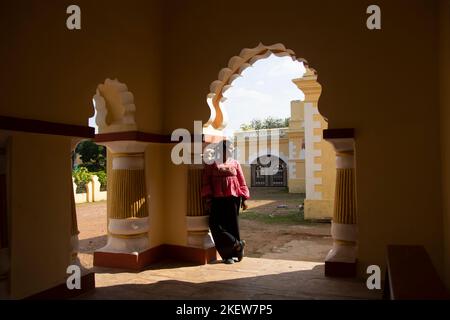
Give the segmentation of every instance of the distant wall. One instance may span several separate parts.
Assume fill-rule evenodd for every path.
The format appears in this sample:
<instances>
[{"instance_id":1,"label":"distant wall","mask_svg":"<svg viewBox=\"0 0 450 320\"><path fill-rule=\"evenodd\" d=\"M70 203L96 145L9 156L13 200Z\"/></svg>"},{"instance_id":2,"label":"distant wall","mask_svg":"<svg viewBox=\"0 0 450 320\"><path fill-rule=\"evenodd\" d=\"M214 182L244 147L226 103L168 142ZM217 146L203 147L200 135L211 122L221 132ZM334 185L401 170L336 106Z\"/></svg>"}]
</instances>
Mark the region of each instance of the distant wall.
<instances>
[{"instance_id":1,"label":"distant wall","mask_svg":"<svg viewBox=\"0 0 450 320\"><path fill-rule=\"evenodd\" d=\"M107 200L107 191L101 191L101 184L98 179L97 175L92 175L92 178L90 182L86 184L86 192L80 193L76 193L77 185L73 181L73 189L74 193L75 203L79 203L94 202L103 201Z\"/></svg>"}]
</instances>

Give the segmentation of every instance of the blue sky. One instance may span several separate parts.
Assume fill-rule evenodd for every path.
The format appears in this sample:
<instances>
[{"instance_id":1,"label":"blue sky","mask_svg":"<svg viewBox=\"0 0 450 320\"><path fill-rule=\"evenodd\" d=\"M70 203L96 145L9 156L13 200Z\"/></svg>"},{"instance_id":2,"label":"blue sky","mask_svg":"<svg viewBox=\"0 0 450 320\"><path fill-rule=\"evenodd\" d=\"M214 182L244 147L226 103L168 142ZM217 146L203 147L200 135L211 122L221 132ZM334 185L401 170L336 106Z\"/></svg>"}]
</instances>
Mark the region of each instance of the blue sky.
<instances>
[{"instance_id":1,"label":"blue sky","mask_svg":"<svg viewBox=\"0 0 450 320\"><path fill-rule=\"evenodd\" d=\"M279 57L272 55L265 59L259 60L250 67L244 70L241 77L237 79L232 83L232 87L226 91L224 95L227 99L223 104L228 116L229 121L227 126L224 131L227 136L231 135L235 130L239 130L241 124L249 122L253 119L263 119L270 116L278 118L286 118L290 116L290 102L293 100L303 100L303 94L292 81L291 79L300 78L305 71L303 64L297 61L293 61L291 57Z\"/></svg>"},{"instance_id":2,"label":"blue sky","mask_svg":"<svg viewBox=\"0 0 450 320\"><path fill-rule=\"evenodd\" d=\"M226 91L224 95L227 99L223 104L229 118L228 124L224 131L227 136L231 136L235 130L239 130L241 124L250 122L253 119L263 119L270 116L278 118L285 118L290 116L290 102L293 100L303 100L303 94L292 81L291 79L300 78L305 71L303 64L297 61L293 61L291 57L279 57L272 55L265 59L259 60L250 67L244 70L241 77L237 79L232 83L232 87ZM94 117L89 119L89 126L97 128Z\"/></svg>"}]
</instances>

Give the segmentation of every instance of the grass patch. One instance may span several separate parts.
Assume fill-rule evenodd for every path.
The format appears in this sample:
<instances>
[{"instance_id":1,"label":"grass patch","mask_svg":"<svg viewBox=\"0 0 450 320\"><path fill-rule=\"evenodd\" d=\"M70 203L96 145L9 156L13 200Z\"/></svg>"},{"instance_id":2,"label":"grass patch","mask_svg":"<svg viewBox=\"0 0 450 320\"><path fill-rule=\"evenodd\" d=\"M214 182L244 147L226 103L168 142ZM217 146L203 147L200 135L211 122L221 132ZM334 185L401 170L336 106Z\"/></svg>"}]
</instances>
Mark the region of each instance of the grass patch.
<instances>
[{"instance_id":1,"label":"grass patch","mask_svg":"<svg viewBox=\"0 0 450 320\"><path fill-rule=\"evenodd\" d=\"M314 222L304 219L303 211L292 211L280 213L275 213L271 214L267 213L263 213L255 211L250 211L250 210L240 214L240 218L246 220L250 220L262 222L268 224L286 224L290 225L301 224L310 224Z\"/></svg>"}]
</instances>

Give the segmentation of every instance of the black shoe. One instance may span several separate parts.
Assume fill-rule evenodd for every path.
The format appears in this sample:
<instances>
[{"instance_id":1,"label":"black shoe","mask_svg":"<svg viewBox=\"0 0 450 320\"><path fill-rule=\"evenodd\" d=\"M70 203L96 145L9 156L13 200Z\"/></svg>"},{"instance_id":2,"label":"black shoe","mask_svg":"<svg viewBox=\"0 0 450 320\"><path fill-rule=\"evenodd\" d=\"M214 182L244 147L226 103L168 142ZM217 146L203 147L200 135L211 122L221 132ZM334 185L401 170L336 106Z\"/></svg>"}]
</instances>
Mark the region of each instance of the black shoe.
<instances>
[{"instance_id":1,"label":"black shoe","mask_svg":"<svg viewBox=\"0 0 450 320\"><path fill-rule=\"evenodd\" d=\"M242 260L244 256L244 248L246 244L245 240L241 240L240 242L239 240L239 248L237 250L237 254L238 262L242 261Z\"/></svg>"},{"instance_id":2,"label":"black shoe","mask_svg":"<svg viewBox=\"0 0 450 320\"><path fill-rule=\"evenodd\" d=\"M231 258L227 259L225 259L222 261L226 264L233 264L236 262Z\"/></svg>"}]
</instances>

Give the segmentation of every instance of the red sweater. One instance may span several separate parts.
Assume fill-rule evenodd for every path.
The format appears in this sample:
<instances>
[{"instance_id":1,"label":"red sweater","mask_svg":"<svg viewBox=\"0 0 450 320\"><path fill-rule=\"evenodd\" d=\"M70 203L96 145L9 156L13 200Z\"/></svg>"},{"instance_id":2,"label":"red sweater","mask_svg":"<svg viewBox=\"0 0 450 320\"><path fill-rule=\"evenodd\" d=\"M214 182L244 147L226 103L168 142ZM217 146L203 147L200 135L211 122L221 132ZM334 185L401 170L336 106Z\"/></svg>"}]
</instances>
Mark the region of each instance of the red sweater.
<instances>
[{"instance_id":1,"label":"red sweater","mask_svg":"<svg viewBox=\"0 0 450 320\"><path fill-rule=\"evenodd\" d=\"M220 164L214 163L210 165L206 165L203 171L202 184L202 197L227 197L231 196L242 197L247 200L250 197L249 190L246 184L240 163L233 159L229 159L225 164Z\"/></svg>"}]
</instances>

